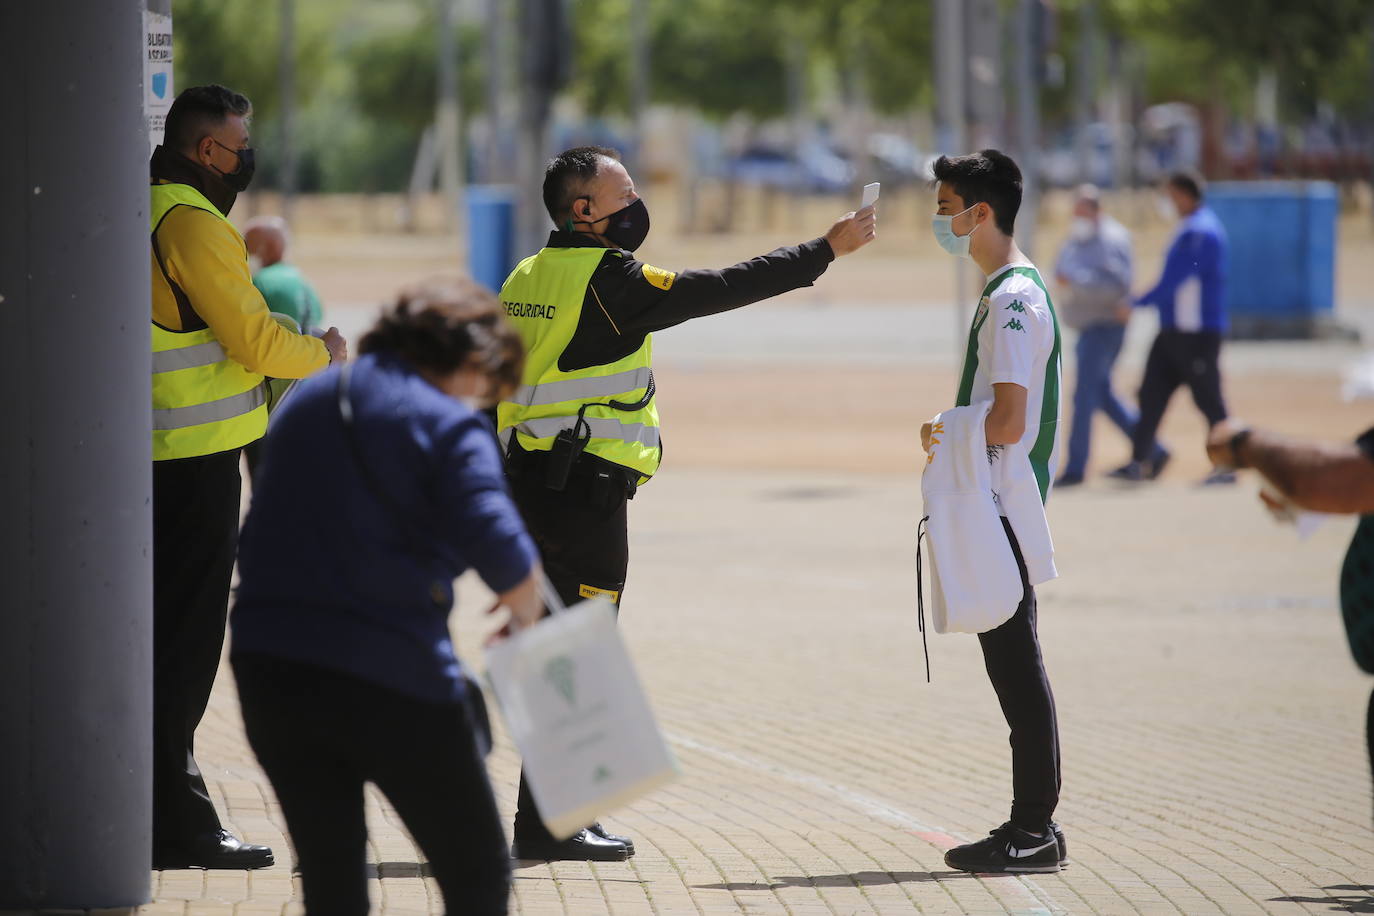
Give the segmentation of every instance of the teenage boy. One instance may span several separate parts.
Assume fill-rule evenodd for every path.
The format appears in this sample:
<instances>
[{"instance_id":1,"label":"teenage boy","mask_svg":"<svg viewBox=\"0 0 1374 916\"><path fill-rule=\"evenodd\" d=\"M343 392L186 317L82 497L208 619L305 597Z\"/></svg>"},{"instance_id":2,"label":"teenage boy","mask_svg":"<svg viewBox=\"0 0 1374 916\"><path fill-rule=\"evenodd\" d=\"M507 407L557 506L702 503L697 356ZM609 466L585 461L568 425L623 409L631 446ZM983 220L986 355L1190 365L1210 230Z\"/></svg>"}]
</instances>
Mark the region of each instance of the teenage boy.
<instances>
[{"instance_id":1,"label":"teenage boy","mask_svg":"<svg viewBox=\"0 0 1374 916\"><path fill-rule=\"evenodd\" d=\"M932 224L936 240L950 254L972 260L988 277L971 325L956 406L991 401L984 430L989 449L1020 442L1028 455L1044 501L1058 464L1056 431L1060 413L1060 335L1045 281L1013 240L1013 226L1022 198L1022 174L1013 160L995 149L959 157L940 157L934 165L938 208ZM1052 819L1060 791L1060 756L1054 699L1041 656L1036 627L1036 601L1020 546L1006 518L1001 519L1022 576L1023 594L1014 615L1003 624L979 635L987 671L1011 732L1013 791L1010 819L983 840L949 850L944 859L951 868L978 873L1023 872L1057 872L1067 861L1062 833ZM921 432L928 443L928 426Z\"/></svg>"}]
</instances>

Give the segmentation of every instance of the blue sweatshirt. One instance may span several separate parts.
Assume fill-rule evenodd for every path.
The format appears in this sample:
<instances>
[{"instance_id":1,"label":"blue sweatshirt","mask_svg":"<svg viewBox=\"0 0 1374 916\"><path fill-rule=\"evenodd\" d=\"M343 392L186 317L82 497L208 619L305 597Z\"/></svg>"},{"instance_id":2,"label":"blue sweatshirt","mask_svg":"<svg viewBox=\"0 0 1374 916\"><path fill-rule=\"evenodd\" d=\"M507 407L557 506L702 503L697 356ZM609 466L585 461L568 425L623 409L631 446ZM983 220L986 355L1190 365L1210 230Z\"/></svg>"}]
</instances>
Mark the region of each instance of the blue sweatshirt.
<instances>
[{"instance_id":1,"label":"blue sweatshirt","mask_svg":"<svg viewBox=\"0 0 1374 916\"><path fill-rule=\"evenodd\" d=\"M536 551L507 492L498 448L486 417L437 390L396 357L369 354L354 362L350 384L356 439L372 476L385 490L385 503L367 485L346 439L336 395L337 368L301 382L272 418L252 502L239 542L239 588L232 616L232 653L262 653L339 670L422 700L448 702L462 698L462 673L448 632L453 580L471 566L498 593L520 583L530 571Z\"/></svg>"},{"instance_id":2,"label":"blue sweatshirt","mask_svg":"<svg viewBox=\"0 0 1374 916\"><path fill-rule=\"evenodd\" d=\"M1167 253L1162 276L1153 288L1136 299L1136 305L1155 305L1159 312L1161 330L1225 332L1228 325L1225 307L1227 259L1227 237L1224 229L1212 210L1203 206L1184 219Z\"/></svg>"}]
</instances>

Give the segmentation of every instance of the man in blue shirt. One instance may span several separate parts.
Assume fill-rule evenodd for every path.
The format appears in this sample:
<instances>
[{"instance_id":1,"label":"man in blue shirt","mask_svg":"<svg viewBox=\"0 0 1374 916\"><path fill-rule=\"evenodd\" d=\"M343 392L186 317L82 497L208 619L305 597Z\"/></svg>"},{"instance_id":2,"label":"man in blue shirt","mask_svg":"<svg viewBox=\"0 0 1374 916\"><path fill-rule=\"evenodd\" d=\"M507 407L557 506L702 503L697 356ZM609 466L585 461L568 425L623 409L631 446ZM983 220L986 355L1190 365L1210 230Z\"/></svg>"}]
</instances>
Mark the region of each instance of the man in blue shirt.
<instances>
[{"instance_id":1,"label":"man in blue shirt","mask_svg":"<svg viewBox=\"0 0 1374 916\"><path fill-rule=\"evenodd\" d=\"M1062 322L1077 331L1076 356L1076 382L1073 400L1073 418L1066 465L1056 487L1082 484L1090 452L1091 428L1094 414L1100 409L1130 439L1139 419L1133 407L1122 402L1112 390L1111 373L1122 346L1129 314L1133 264L1130 233L1118 222L1102 211L1099 192L1092 184L1078 189L1070 235L1057 260L1055 274L1063 295L1056 313ZM1155 467L1160 469L1170 456L1157 443L1150 454Z\"/></svg>"},{"instance_id":2,"label":"man in blue shirt","mask_svg":"<svg viewBox=\"0 0 1374 916\"><path fill-rule=\"evenodd\" d=\"M1136 481L1156 478L1164 464L1151 457L1155 435L1169 400L1179 386L1187 384L1196 405L1212 428L1228 417L1221 390L1219 355L1222 337L1228 327L1225 306L1227 262L1227 237L1219 220L1204 203L1204 182L1192 172L1176 172L1169 177L1164 188L1182 221L1167 253L1163 274L1155 286L1135 299L1135 306L1154 305L1159 311L1160 329L1148 356L1139 396L1140 418L1133 436L1133 460L1110 474L1115 478ZM1234 482L1233 473L1220 471L1205 479L1208 484Z\"/></svg>"}]
</instances>

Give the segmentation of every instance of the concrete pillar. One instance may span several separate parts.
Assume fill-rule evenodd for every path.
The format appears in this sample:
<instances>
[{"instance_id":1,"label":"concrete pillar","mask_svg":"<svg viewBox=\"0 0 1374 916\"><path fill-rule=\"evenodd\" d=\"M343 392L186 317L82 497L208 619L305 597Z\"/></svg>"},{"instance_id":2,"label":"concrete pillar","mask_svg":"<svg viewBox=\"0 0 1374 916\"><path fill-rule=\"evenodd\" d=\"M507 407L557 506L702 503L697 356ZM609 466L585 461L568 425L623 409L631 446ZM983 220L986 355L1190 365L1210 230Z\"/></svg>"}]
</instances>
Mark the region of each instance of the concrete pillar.
<instances>
[{"instance_id":1,"label":"concrete pillar","mask_svg":"<svg viewBox=\"0 0 1374 916\"><path fill-rule=\"evenodd\" d=\"M4 394L0 463L0 889L0 909L114 907L146 903L150 892L151 770L151 453L147 139L143 110L143 3L139 0L8 0L0 5L0 107L6 122L0 149L0 389Z\"/></svg>"}]
</instances>

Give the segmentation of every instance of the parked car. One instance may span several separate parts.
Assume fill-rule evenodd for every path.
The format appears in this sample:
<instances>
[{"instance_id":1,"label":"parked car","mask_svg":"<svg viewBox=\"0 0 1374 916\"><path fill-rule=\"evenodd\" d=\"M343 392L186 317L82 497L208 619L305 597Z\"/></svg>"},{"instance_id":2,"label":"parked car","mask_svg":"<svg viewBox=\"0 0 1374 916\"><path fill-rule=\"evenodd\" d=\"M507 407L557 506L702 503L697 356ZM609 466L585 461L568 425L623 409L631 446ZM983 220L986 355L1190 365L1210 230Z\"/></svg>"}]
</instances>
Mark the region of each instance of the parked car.
<instances>
[{"instance_id":1,"label":"parked car","mask_svg":"<svg viewBox=\"0 0 1374 916\"><path fill-rule=\"evenodd\" d=\"M801 193L842 193L850 190L855 180L854 166L839 153L819 142L808 141L793 151L760 145L749 148L731 159L728 165L728 174L734 181Z\"/></svg>"}]
</instances>

